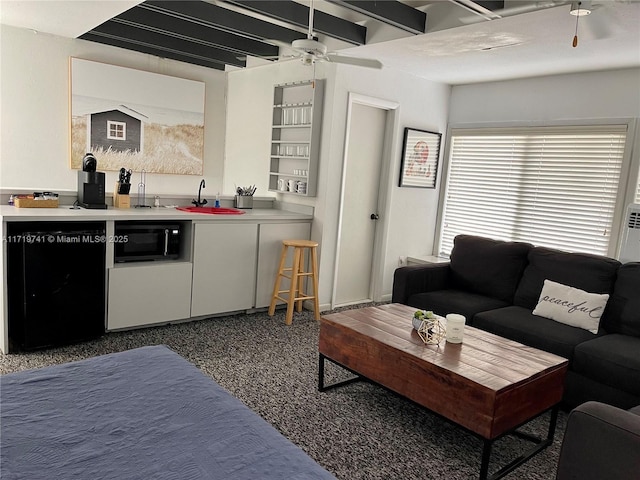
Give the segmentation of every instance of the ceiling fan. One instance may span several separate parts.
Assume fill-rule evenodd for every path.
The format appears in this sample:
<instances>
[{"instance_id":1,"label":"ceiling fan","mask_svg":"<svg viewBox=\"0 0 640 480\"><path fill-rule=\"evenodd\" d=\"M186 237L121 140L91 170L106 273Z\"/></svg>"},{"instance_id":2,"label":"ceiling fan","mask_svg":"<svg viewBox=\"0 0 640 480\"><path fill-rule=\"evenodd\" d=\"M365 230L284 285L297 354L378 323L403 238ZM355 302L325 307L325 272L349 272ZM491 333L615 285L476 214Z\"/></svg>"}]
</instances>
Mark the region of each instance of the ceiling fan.
<instances>
[{"instance_id":1,"label":"ceiling fan","mask_svg":"<svg viewBox=\"0 0 640 480\"><path fill-rule=\"evenodd\" d=\"M294 40L290 45L279 42L273 42L290 49L294 52L291 56L295 58L301 58L303 64L311 66L320 61L332 62L371 68L382 68L382 64L379 60L373 59L340 55L334 52L328 52L327 46L314 39L313 34L313 19L314 13L313 0L311 0L309 10L308 32L306 39L302 39Z\"/></svg>"}]
</instances>

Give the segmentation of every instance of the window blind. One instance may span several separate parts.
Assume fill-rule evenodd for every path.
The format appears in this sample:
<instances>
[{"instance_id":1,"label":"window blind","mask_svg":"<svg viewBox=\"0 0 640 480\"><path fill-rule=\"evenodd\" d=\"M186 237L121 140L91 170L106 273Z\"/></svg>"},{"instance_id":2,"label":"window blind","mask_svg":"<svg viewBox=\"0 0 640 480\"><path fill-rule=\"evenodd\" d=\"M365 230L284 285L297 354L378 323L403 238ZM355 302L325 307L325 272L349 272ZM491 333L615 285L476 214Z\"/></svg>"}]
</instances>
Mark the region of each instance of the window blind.
<instances>
[{"instance_id":1,"label":"window blind","mask_svg":"<svg viewBox=\"0 0 640 480\"><path fill-rule=\"evenodd\" d=\"M607 254L623 158L627 125L553 127L453 130L451 134L448 175L439 241L439 253L447 256L452 249L454 236L464 233L505 240L530 242L536 245L597 254Z\"/></svg>"}]
</instances>

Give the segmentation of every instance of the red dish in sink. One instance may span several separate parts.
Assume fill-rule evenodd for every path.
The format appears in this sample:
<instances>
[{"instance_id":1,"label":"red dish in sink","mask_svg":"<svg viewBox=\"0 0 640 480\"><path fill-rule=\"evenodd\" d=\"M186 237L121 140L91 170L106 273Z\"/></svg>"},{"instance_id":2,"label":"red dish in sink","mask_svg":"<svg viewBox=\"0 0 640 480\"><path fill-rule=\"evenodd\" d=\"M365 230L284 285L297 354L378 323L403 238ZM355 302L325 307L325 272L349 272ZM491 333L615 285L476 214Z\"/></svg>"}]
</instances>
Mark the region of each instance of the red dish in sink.
<instances>
[{"instance_id":1,"label":"red dish in sink","mask_svg":"<svg viewBox=\"0 0 640 480\"><path fill-rule=\"evenodd\" d=\"M240 209L220 207L199 207L193 206L191 207L176 207L177 210L185 211L190 212L196 213L211 214L236 215L244 214L246 212Z\"/></svg>"}]
</instances>

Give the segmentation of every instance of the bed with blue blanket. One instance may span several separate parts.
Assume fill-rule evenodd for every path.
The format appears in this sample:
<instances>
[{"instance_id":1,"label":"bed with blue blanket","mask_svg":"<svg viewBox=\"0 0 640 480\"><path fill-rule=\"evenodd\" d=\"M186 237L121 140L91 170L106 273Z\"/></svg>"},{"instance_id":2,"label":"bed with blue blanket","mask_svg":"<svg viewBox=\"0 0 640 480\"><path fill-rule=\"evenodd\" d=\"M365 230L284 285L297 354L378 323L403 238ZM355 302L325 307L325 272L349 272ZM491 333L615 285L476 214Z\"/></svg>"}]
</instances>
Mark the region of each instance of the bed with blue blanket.
<instances>
[{"instance_id":1,"label":"bed with blue blanket","mask_svg":"<svg viewBox=\"0 0 640 480\"><path fill-rule=\"evenodd\" d=\"M193 365L165 346L152 346L29 371L0 376L0 471L3 480L21 479L162 480L222 479L226 480L313 479L334 479L331 475L270 425Z\"/></svg>"}]
</instances>

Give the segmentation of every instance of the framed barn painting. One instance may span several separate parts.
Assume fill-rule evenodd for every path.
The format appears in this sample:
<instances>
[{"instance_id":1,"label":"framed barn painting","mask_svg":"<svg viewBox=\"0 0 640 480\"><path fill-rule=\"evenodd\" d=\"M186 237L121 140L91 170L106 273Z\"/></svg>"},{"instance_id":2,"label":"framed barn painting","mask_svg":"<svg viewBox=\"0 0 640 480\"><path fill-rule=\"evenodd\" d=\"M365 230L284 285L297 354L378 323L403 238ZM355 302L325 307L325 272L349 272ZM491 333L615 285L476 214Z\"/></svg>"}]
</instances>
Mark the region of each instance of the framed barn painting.
<instances>
[{"instance_id":1,"label":"framed barn painting","mask_svg":"<svg viewBox=\"0 0 640 480\"><path fill-rule=\"evenodd\" d=\"M83 156L90 151L97 158L99 170L118 170L123 167L136 172L171 174L202 175L204 158L204 114L205 86L203 82L195 81L85 60L71 57L70 62L71 138L71 168L81 169Z\"/></svg>"},{"instance_id":2,"label":"framed barn painting","mask_svg":"<svg viewBox=\"0 0 640 480\"><path fill-rule=\"evenodd\" d=\"M441 138L441 134L417 129L405 128L401 164L401 168L399 182L399 187L410 187L435 188Z\"/></svg>"}]
</instances>

